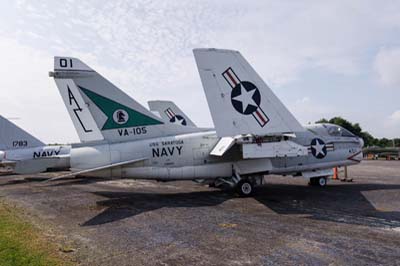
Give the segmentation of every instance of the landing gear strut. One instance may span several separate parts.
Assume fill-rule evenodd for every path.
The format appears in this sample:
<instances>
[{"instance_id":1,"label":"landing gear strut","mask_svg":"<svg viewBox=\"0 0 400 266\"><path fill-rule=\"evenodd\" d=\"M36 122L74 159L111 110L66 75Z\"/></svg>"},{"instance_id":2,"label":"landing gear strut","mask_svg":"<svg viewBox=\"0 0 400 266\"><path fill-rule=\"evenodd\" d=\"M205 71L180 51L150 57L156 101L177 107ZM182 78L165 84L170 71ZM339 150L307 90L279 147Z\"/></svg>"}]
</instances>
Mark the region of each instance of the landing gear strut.
<instances>
[{"instance_id":1,"label":"landing gear strut","mask_svg":"<svg viewBox=\"0 0 400 266\"><path fill-rule=\"evenodd\" d=\"M321 176L323 177L316 177L310 178L309 183L310 186L312 186L325 187L327 184L327 177L325 176Z\"/></svg>"}]
</instances>

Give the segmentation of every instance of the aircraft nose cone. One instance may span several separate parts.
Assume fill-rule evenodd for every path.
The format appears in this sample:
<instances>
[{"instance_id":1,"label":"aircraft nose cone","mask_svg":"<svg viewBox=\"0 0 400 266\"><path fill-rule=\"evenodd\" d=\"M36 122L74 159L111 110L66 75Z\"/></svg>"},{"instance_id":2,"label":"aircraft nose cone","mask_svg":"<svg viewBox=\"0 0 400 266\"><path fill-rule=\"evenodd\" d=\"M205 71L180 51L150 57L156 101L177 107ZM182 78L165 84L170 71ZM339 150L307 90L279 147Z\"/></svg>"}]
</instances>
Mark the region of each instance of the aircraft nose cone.
<instances>
[{"instance_id":1,"label":"aircraft nose cone","mask_svg":"<svg viewBox=\"0 0 400 266\"><path fill-rule=\"evenodd\" d=\"M359 140L360 147L362 148L364 145L364 140L361 138L357 139Z\"/></svg>"}]
</instances>

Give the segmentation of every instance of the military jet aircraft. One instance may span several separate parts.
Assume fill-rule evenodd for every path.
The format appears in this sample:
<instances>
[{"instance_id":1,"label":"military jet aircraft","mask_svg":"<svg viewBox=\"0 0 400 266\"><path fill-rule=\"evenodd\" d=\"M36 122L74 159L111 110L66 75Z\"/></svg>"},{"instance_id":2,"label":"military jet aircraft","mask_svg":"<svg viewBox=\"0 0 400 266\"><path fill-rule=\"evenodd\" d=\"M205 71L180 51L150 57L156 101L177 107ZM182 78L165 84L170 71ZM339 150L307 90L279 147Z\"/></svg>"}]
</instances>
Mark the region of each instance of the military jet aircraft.
<instances>
[{"instance_id":1,"label":"military jet aircraft","mask_svg":"<svg viewBox=\"0 0 400 266\"><path fill-rule=\"evenodd\" d=\"M28 174L37 173L52 169L52 170L69 169L69 158L70 146L64 145L51 146L45 144L30 134L2 116L0 116L0 165L5 166L10 166L16 174Z\"/></svg>"},{"instance_id":2,"label":"military jet aircraft","mask_svg":"<svg viewBox=\"0 0 400 266\"><path fill-rule=\"evenodd\" d=\"M0 166L10 168L14 174L33 174L51 170L53 171L69 169L69 159L70 145L46 145L35 137L25 131L7 119L0 115ZM169 123L180 124L184 126L195 126L193 122L171 101L149 101L149 106L152 112L156 112L163 119ZM170 114L176 114L173 116Z\"/></svg>"},{"instance_id":3,"label":"military jet aircraft","mask_svg":"<svg viewBox=\"0 0 400 266\"><path fill-rule=\"evenodd\" d=\"M184 180L207 180L216 184L227 184L236 188L240 195L247 196L252 194L256 185L262 184L264 175L275 174L301 176L309 180L312 185L326 186L327 176L332 174L332 167L359 163L362 158L363 141L343 128L333 125L325 124L303 127L287 109L258 75L240 53L235 51L211 49L195 49L194 53L203 86L216 129L204 131L197 128L168 123L145 108L95 71L76 58L62 57L54 57L54 72L50 72L56 83L82 143L73 145L71 151L71 168L74 172L68 176L78 175L117 178L151 179L161 181Z\"/></svg>"}]
</instances>

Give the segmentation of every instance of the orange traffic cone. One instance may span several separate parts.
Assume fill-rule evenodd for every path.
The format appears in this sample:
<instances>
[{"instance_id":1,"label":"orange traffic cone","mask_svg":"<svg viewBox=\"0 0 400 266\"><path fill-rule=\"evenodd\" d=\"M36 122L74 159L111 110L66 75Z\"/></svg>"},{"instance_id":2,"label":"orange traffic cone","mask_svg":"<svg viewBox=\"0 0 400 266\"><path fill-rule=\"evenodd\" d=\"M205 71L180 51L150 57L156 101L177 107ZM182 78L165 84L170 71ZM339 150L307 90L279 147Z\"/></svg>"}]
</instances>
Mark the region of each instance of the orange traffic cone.
<instances>
[{"instance_id":1,"label":"orange traffic cone","mask_svg":"<svg viewBox=\"0 0 400 266\"><path fill-rule=\"evenodd\" d=\"M333 167L334 175L333 173L333 178L334 180L338 180L339 179L338 176L338 169L336 166L334 169Z\"/></svg>"}]
</instances>

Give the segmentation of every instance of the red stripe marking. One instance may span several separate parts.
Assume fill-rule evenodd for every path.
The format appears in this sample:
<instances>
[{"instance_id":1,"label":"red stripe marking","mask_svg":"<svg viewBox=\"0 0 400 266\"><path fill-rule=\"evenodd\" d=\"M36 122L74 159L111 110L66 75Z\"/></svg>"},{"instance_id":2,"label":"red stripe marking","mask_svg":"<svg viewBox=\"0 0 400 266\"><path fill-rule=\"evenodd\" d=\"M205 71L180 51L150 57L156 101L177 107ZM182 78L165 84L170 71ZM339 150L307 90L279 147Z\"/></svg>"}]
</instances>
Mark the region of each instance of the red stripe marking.
<instances>
[{"instance_id":1,"label":"red stripe marking","mask_svg":"<svg viewBox=\"0 0 400 266\"><path fill-rule=\"evenodd\" d=\"M354 159L354 157L355 157L363 152L361 151L357 152L356 154L354 154L348 158L346 159L357 162L361 162L361 160Z\"/></svg>"},{"instance_id":2,"label":"red stripe marking","mask_svg":"<svg viewBox=\"0 0 400 266\"><path fill-rule=\"evenodd\" d=\"M231 74L230 72L229 74L229 70L226 72L229 78L233 83L236 87L237 83Z\"/></svg>"},{"instance_id":3,"label":"red stripe marking","mask_svg":"<svg viewBox=\"0 0 400 266\"><path fill-rule=\"evenodd\" d=\"M170 116L170 118L174 117L175 115L171 109L169 109L167 110Z\"/></svg>"},{"instance_id":4,"label":"red stripe marking","mask_svg":"<svg viewBox=\"0 0 400 266\"><path fill-rule=\"evenodd\" d=\"M266 122L266 121L259 111L259 109L257 109L256 112L257 115L263 123L264 125Z\"/></svg>"},{"instance_id":5,"label":"red stripe marking","mask_svg":"<svg viewBox=\"0 0 400 266\"><path fill-rule=\"evenodd\" d=\"M173 117L170 112L170 109L166 109L165 112L167 116L171 119Z\"/></svg>"}]
</instances>

